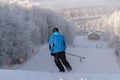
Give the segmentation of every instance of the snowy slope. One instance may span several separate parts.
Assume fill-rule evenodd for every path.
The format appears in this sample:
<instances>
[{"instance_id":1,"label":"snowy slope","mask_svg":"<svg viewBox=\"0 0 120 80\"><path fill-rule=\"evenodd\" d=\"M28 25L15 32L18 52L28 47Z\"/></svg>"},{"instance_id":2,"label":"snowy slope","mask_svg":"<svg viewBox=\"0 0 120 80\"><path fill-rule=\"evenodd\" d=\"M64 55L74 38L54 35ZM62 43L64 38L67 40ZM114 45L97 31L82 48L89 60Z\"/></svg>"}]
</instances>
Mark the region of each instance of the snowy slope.
<instances>
[{"instance_id":1,"label":"snowy slope","mask_svg":"<svg viewBox=\"0 0 120 80\"><path fill-rule=\"evenodd\" d=\"M0 80L120 80L120 75L118 74L81 74L75 73L74 74L72 73L67 74L69 73L51 73L41 72L27 71L18 71L20 70L13 71L9 70L11 71L1 70L0 73Z\"/></svg>"},{"instance_id":2,"label":"snowy slope","mask_svg":"<svg viewBox=\"0 0 120 80\"><path fill-rule=\"evenodd\" d=\"M78 60L80 59L70 55L67 55L68 60L71 64L73 68L76 72L83 73L120 73L119 69L120 69L119 65L116 62L116 60L113 53L114 53L114 51L109 49L88 49L72 48L68 48L68 52L71 53L82 56L85 56L86 58L82 63ZM50 72L48 71L58 72L56 67L53 62L53 57L50 56L48 51L44 51L44 54L42 51L41 54L38 54L35 56L34 57L31 61L26 64L28 65L26 65L21 69L25 70L34 71L39 71Z\"/></svg>"},{"instance_id":3,"label":"snowy slope","mask_svg":"<svg viewBox=\"0 0 120 80\"><path fill-rule=\"evenodd\" d=\"M108 48L106 43L101 41L97 42L99 41L91 41L86 38L87 37L81 36L80 37L76 37L74 43L74 47L69 47L67 48L67 52L70 53L77 55L86 57L86 59L81 63L79 59L80 58L77 58L73 56L67 54L68 61L70 62L73 68L73 71L75 71L79 73L91 73L89 74L94 73L120 73L119 69L120 69L119 65L118 65L114 56L114 50ZM39 54L38 52L37 55L34 56L32 60L27 63L22 69L22 70L37 71L41 71L50 72L48 71L58 72L58 71L54 63L53 57L50 55L49 50L47 45L44 46L38 49L39 50ZM96 46L97 44L97 48Z\"/></svg>"},{"instance_id":4,"label":"snowy slope","mask_svg":"<svg viewBox=\"0 0 120 80\"><path fill-rule=\"evenodd\" d=\"M120 71L120 67L117 63L115 58L114 51L113 49L108 48L106 43L101 41L91 41L86 38L87 37L79 36L81 37L76 37L74 41L74 47L69 47L67 48L67 52L70 53L77 55L83 56L87 57L81 62L78 60L80 59L73 56L67 54L67 58L71 65L72 65L73 69L73 71L72 72L64 73L59 73L57 68L54 63L53 57L51 56L49 52L48 47L49 46L45 45L36 49L38 53L34 56L33 57L28 63L21 68L17 70L1 70L0 73L0 80L37 80L74 80L120 80L120 74L119 76ZM99 47L96 47L96 43L97 45ZM52 74L51 72L52 70Z\"/></svg>"},{"instance_id":5,"label":"snowy slope","mask_svg":"<svg viewBox=\"0 0 120 80\"><path fill-rule=\"evenodd\" d=\"M109 48L107 43L101 40L102 41L96 40L97 41L93 40L88 40L87 36L77 36L79 37L75 37L73 45L78 48L88 48L92 49L90 48L97 49L95 48L102 49L108 49Z\"/></svg>"}]
</instances>

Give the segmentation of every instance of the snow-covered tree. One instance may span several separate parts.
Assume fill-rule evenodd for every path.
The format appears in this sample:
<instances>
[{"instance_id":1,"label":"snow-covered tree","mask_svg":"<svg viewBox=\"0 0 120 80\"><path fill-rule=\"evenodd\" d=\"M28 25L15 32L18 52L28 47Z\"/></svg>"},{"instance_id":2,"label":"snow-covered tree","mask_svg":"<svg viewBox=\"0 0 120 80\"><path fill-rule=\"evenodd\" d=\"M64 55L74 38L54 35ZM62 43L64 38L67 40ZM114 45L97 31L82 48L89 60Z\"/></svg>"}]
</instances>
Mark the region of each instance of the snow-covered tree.
<instances>
[{"instance_id":1,"label":"snow-covered tree","mask_svg":"<svg viewBox=\"0 0 120 80\"><path fill-rule=\"evenodd\" d=\"M120 49L120 11L117 11L115 12L110 16L109 21L109 25L112 26L113 26L114 34L115 37L114 38L116 43L116 47L119 47Z\"/></svg>"},{"instance_id":2,"label":"snow-covered tree","mask_svg":"<svg viewBox=\"0 0 120 80\"><path fill-rule=\"evenodd\" d=\"M33 46L40 45L46 43L47 43L49 38L52 33L52 29L55 27L57 27L60 29L61 33L65 35L67 40L68 44L72 44L72 42L74 35L74 25L73 25L65 20L63 17L53 10L49 9L43 9L38 5L36 5L32 3L27 0L22 1L20 0L0 0L0 64L2 65L6 65L9 60L14 64L16 63L20 63L20 60L27 56L30 56L32 52Z\"/></svg>"},{"instance_id":3,"label":"snow-covered tree","mask_svg":"<svg viewBox=\"0 0 120 80\"><path fill-rule=\"evenodd\" d=\"M119 40L120 38L120 11L117 11L115 12L111 15L109 20L109 24L114 27L114 32L117 37L118 35Z\"/></svg>"}]
</instances>

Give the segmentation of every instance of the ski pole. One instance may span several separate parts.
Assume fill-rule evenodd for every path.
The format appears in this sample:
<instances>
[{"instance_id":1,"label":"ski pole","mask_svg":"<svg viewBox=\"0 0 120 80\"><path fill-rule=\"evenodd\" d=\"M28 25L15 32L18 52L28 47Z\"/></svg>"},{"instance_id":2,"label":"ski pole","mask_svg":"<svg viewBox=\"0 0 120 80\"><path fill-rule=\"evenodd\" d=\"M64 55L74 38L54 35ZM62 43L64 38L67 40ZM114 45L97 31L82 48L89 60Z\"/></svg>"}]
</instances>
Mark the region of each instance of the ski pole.
<instances>
[{"instance_id":1,"label":"ski pole","mask_svg":"<svg viewBox=\"0 0 120 80\"><path fill-rule=\"evenodd\" d=\"M85 57L80 56L69 53L65 53L72 56L79 57L80 58L80 62L82 62L82 59L85 59Z\"/></svg>"},{"instance_id":2,"label":"ski pole","mask_svg":"<svg viewBox=\"0 0 120 80\"><path fill-rule=\"evenodd\" d=\"M65 54L69 54L69 55L81 58L85 59L85 57L79 56L74 54L68 53Z\"/></svg>"}]
</instances>

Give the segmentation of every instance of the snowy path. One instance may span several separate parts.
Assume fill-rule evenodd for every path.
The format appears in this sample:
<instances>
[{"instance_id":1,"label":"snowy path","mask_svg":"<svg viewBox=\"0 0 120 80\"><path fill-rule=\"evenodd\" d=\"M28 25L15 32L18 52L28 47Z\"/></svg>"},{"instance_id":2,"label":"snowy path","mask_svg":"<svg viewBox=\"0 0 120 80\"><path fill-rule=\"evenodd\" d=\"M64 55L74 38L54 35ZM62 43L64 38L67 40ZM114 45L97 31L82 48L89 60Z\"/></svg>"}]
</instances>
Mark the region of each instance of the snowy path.
<instances>
[{"instance_id":1,"label":"snowy path","mask_svg":"<svg viewBox=\"0 0 120 80\"><path fill-rule=\"evenodd\" d=\"M118 74L83 74L73 73L75 74L71 73L67 74L68 73L49 73L43 72L29 71L21 71L17 70L13 71L15 70L11 70L5 71L6 70L1 70L0 75L0 80L120 80L120 75Z\"/></svg>"},{"instance_id":2,"label":"snowy path","mask_svg":"<svg viewBox=\"0 0 120 80\"><path fill-rule=\"evenodd\" d=\"M9 70L11 71L7 70L9 71L1 70L0 75L0 80L120 80L120 75L118 74L83 74L73 73L75 74L71 73L67 74L68 73L49 73L43 72L29 71L21 71L17 70L13 71L15 70Z\"/></svg>"},{"instance_id":3,"label":"snowy path","mask_svg":"<svg viewBox=\"0 0 120 80\"><path fill-rule=\"evenodd\" d=\"M67 48L67 52L70 53L77 55L86 57L86 59L81 63L80 64L79 58L73 57L75 56L67 55L68 60L72 66L73 67L73 71L75 71L77 73L88 73L92 74L97 73L120 73L120 67L117 63L114 55L114 51L113 49L109 49L105 43L100 41L98 42L93 42L92 40L92 42L88 40L84 37L78 37L76 38L74 43L75 47L69 47ZM45 46L44 46L40 49L39 53L36 54L31 61L30 61L21 69L24 70L33 71L37 71L50 72L48 71L58 72L58 71L54 63L53 58L50 54L48 48L46 44ZM96 49L96 43L98 46ZM101 46L102 48L97 48L100 47ZM102 46L101 44L102 42Z\"/></svg>"},{"instance_id":4,"label":"snowy path","mask_svg":"<svg viewBox=\"0 0 120 80\"><path fill-rule=\"evenodd\" d=\"M76 72L83 73L91 73L89 74L94 73L120 73L120 66L118 65L114 56L114 50L112 49L92 49L86 48L82 49L78 48L69 48L68 47L67 52L78 55L83 56L84 56L87 58L81 62L80 63L79 58L73 57L75 56L67 55L68 60L71 64L73 68ZM46 47L44 51L40 52L36 55L35 55L33 59L29 62L22 68L24 70L33 71L37 71L50 72L48 71L58 72L58 71L54 63L53 59L54 58L49 55L49 51L47 51L48 48Z\"/></svg>"},{"instance_id":5,"label":"snowy path","mask_svg":"<svg viewBox=\"0 0 120 80\"><path fill-rule=\"evenodd\" d=\"M92 74L96 73L94 74L101 73L120 73L120 67L117 63L113 53L115 52L111 49L100 49L102 50L98 49L99 50L95 49L84 49L74 48L76 49L72 49L71 52L71 53L75 53L81 55L79 56L84 56L87 58L81 63L78 62L80 61L76 59L71 57L70 59L69 57L69 61L71 61L73 66L77 71L77 72L84 73L88 73Z\"/></svg>"}]
</instances>

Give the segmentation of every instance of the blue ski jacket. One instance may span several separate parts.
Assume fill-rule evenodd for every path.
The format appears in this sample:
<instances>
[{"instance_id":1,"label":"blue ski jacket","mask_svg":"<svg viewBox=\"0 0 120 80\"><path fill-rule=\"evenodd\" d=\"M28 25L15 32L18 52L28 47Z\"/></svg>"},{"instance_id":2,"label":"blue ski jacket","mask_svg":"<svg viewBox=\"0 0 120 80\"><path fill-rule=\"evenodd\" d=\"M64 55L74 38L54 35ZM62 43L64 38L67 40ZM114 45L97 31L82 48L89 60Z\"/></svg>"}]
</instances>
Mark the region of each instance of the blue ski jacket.
<instances>
[{"instance_id":1,"label":"blue ski jacket","mask_svg":"<svg viewBox=\"0 0 120 80\"><path fill-rule=\"evenodd\" d=\"M65 52L66 48L66 41L63 35L62 36L59 32L55 32L50 36L49 43L49 47L51 54L56 54L60 52Z\"/></svg>"}]
</instances>

